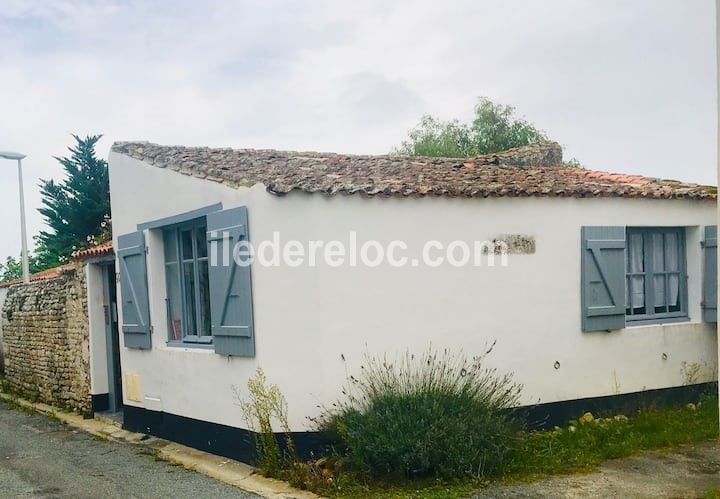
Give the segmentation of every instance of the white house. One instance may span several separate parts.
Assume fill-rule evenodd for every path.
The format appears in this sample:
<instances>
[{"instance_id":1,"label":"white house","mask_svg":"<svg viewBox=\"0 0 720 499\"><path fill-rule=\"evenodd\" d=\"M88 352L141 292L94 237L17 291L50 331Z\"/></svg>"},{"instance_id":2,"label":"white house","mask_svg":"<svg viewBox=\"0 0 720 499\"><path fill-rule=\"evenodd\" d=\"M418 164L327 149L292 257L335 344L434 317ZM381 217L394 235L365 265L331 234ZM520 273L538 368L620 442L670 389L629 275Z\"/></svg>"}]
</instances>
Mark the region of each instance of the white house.
<instances>
[{"instance_id":1,"label":"white house","mask_svg":"<svg viewBox=\"0 0 720 499\"><path fill-rule=\"evenodd\" d=\"M475 354L495 345L487 361L524 385L523 400L534 418L555 423L588 409L597 410L644 400L686 397L717 377L715 256L716 188L678 182L563 167L559 145L550 143L472 159L366 156L251 150L191 148L124 142L114 144L109 157L113 226L120 278L121 356L126 428L157 434L226 456L250 459L253 447L234 396L260 366L287 398L293 431L313 446L308 420L339 397L347 376L358 371L364 355L389 355L426 351L430 345ZM232 258L211 266L208 255L242 240L265 249L265 262L240 267ZM278 264L271 242L282 249Z\"/></svg>"}]
</instances>

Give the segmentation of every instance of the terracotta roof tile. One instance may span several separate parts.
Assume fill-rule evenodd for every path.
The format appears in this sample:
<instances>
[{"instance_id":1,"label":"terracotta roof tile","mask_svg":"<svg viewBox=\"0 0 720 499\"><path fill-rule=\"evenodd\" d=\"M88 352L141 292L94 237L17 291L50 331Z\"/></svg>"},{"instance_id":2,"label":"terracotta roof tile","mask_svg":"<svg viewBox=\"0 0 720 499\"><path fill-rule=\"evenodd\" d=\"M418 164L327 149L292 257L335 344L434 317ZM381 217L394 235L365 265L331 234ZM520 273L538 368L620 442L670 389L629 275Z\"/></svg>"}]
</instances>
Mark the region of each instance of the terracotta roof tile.
<instances>
[{"instance_id":1,"label":"terracotta roof tile","mask_svg":"<svg viewBox=\"0 0 720 499\"><path fill-rule=\"evenodd\" d=\"M93 257L108 255L113 253L113 245L111 240L96 246L75 252L72 256L77 260L82 260ZM63 273L75 267L73 263L69 263L63 265L32 274L30 278L32 282L48 280L54 279L60 277ZM24 281L21 279L15 279L6 281L0 281L0 288L5 288L16 284L20 284Z\"/></svg>"},{"instance_id":2,"label":"terracotta roof tile","mask_svg":"<svg viewBox=\"0 0 720 499\"><path fill-rule=\"evenodd\" d=\"M113 254L113 245L112 240L102 243L96 246L77 251L73 255L74 259L83 260L88 258L97 257Z\"/></svg>"},{"instance_id":3,"label":"terracotta roof tile","mask_svg":"<svg viewBox=\"0 0 720 499\"><path fill-rule=\"evenodd\" d=\"M56 267L32 274L30 277L31 282L50 280L58 278L65 272L75 267L71 264L66 264ZM24 281L21 279L16 279L0 282L0 288L9 287L16 284L20 284Z\"/></svg>"},{"instance_id":4,"label":"terracotta roof tile","mask_svg":"<svg viewBox=\"0 0 720 499\"><path fill-rule=\"evenodd\" d=\"M288 152L271 150L190 148L178 146L165 146L140 142L118 142L112 145L112 151L140 160L152 165L235 187L263 184L270 193L284 195L294 190L331 195L338 193L374 196L414 196L487 197L521 196L570 197L611 197L716 200L717 187L638 176L566 167L562 165L562 150L558 144L549 142L473 158L437 158L388 155L370 156L308 152Z\"/></svg>"}]
</instances>

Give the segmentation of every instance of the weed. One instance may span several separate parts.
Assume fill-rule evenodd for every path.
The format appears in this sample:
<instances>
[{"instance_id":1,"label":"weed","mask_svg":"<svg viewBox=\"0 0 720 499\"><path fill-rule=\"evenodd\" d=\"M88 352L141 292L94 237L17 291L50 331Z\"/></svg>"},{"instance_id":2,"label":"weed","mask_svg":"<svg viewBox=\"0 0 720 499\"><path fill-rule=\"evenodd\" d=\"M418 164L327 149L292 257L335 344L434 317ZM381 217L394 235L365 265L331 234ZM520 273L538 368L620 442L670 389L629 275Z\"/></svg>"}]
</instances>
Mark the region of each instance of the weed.
<instances>
[{"instance_id":1,"label":"weed","mask_svg":"<svg viewBox=\"0 0 720 499\"><path fill-rule=\"evenodd\" d=\"M250 430L255 433L257 455L259 466L262 472L268 476L278 476L281 470L289 468L297 461L294 444L290 432L286 400L276 385L267 385L267 379L262 369L258 366L255 376L248 381L247 386L250 400L243 399L239 390L233 386L235 396L241 407ZM279 423L281 428L285 435L285 447L282 452L273 429L273 420Z\"/></svg>"},{"instance_id":2,"label":"weed","mask_svg":"<svg viewBox=\"0 0 720 499\"><path fill-rule=\"evenodd\" d=\"M681 374L683 377L685 385L691 385L707 381L717 379L717 370L713 367L709 367L706 362L701 363L695 362L689 363L684 360L681 364Z\"/></svg>"},{"instance_id":3,"label":"weed","mask_svg":"<svg viewBox=\"0 0 720 499\"><path fill-rule=\"evenodd\" d=\"M94 440L102 442L109 442L110 440L107 436L97 433L90 433L90 437Z\"/></svg>"}]
</instances>

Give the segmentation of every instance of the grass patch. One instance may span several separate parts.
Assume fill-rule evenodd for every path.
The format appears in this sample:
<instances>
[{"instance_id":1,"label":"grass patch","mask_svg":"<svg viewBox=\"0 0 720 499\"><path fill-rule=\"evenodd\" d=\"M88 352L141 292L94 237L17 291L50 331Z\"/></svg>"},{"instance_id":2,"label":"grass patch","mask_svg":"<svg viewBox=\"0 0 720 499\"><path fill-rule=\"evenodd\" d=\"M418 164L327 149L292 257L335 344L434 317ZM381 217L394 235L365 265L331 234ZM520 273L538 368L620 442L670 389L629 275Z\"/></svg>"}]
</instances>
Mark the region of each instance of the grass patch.
<instances>
[{"instance_id":1,"label":"grass patch","mask_svg":"<svg viewBox=\"0 0 720 499\"><path fill-rule=\"evenodd\" d=\"M110 442L110 439L106 436L95 433L89 433L90 437L94 440L102 442Z\"/></svg>"},{"instance_id":2,"label":"grass patch","mask_svg":"<svg viewBox=\"0 0 720 499\"><path fill-rule=\"evenodd\" d=\"M643 450L666 448L696 442L709 440L718 436L718 404L716 398L707 397L697 404L676 408L645 410L639 412L629 419L623 417L599 419L588 422L574 421L568 428L528 433L521 441L521 445L507 469L506 474L511 476L530 477L541 475L586 471L594 469L603 461L629 456Z\"/></svg>"},{"instance_id":3,"label":"grass patch","mask_svg":"<svg viewBox=\"0 0 720 499\"><path fill-rule=\"evenodd\" d=\"M163 462L174 465L175 464L165 459L161 456L159 451L155 449L145 447L141 447L136 451L137 455L145 456L150 460L154 462Z\"/></svg>"},{"instance_id":4,"label":"grass patch","mask_svg":"<svg viewBox=\"0 0 720 499\"><path fill-rule=\"evenodd\" d=\"M451 481L429 479L385 482L355 472L341 470L323 482L316 482L314 490L322 495L353 498L357 497L451 499L466 497L473 491L493 483L524 481L549 475L593 471L604 461L628 456L647 450L672 448L684 444L707 441L718 437L718 401L716 397L705 397L698 404L675 408L643 410L628 417L606 418L572 422L568 427L545 431L523 432L517 436L516 448L503 471L491 476ZM717 491L711 490L705 497L717 497Z\"/></svg>"},{"instance_id":5,"label":"grass patch","mask_svg":"<svg viewBox=\"0 0 720 499\"><path fill-rule=\"evenodd\" d=\"M10 396L8 398L0 399L0 402L4 403L7 408L13 410L24 413L29 415L37 413L32 408L27 406L20 403L20 399L14 393L10 392L3 392Z\"/></svg>"}]
</instances>

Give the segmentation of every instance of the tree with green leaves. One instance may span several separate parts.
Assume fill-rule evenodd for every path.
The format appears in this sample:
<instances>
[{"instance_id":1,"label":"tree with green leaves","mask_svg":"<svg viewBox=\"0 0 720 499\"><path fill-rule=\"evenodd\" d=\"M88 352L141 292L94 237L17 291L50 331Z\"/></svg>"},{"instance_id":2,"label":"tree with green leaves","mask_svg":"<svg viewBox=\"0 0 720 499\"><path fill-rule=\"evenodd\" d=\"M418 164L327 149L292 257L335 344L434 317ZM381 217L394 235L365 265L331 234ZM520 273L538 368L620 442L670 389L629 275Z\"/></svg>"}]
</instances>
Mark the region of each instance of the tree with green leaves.
<instances>
[{"instance_id":1,"label":"tree with green leaves","mask_svg":"<svg viewBox=\"0 0 720 499\"><path fill-rule=\"evenodd\" d=\"M497 152L548 140L546 134L523 118L516 117L514 107L494 103L486 97L481 97L475 108L475 116L471 124L461 123L457 120L443 121L429 115L424 116L418 125L409 132L409 136L395 151L400 154L419 156L448 157L470 157Z\"/></svg>"},{"instance_id":2,"label":"tree with green leaves","mask_svg":"<svg viewBox=\"0 0 720 499\"><path fill-rule=\"evenodd\" d=\"M109 235L110 205L110 193L107 161L96 157L95 146L103 135L94 135L83 138L73 135L76 145L68 148L71 153L69 157L54 157L61 163L66 175L62 181L42 180L40 185L43 207L38 210L44 217L49 229L40 233L37 240L36 258L38 268L50 268L67 261L75 250L88 246L102 237Z\"/></svg>"},{"instance_id":3,"label":"tree with green leaves","mask_svg":"<svg viewBox=\"0 0 720 499\"><path fill-rule=\"evenodd\" d=\"M0 262L0 282L3 281L19 279L23 276L22 262L21 258L15 258L9 255L4 263ZM34 273L43 270L38 264L37 260L33 255L29 255L29 269L31 273Z\"/></svg>"},{"instance_id":4,"label":"tree with green leaves","mask_svg":"<svg viewBox=\"0 0 720 499\"><path fill-rule=\"evenodd\" d=\"M0 281L4 281L18 279L22 276L23 271L22 268L22 264L21 260L16 259L10 255L4 263L0 262Z\"/></svg>"}]
</instances>

